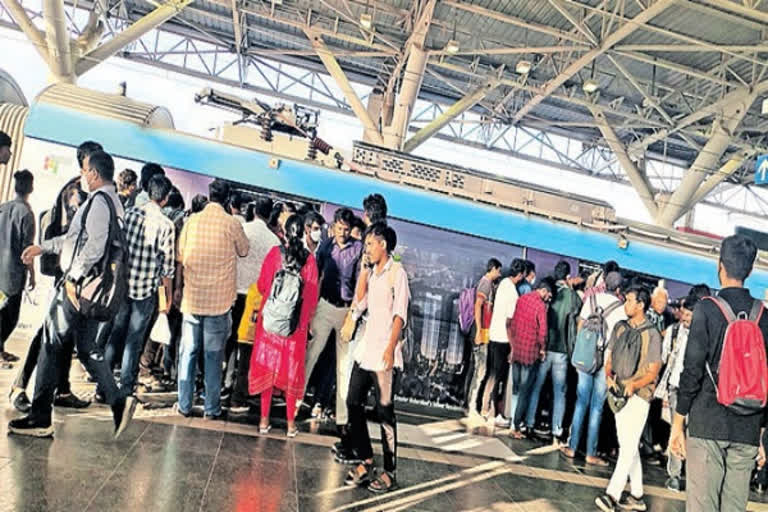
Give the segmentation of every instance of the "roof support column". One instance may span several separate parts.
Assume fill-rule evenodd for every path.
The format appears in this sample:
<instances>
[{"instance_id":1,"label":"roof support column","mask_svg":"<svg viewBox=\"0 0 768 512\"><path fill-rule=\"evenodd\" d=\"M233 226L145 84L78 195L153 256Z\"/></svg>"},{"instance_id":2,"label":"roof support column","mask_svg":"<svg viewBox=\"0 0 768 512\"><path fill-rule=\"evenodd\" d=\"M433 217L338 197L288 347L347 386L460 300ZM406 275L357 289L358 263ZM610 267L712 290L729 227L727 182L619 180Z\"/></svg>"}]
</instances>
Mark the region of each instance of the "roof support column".
<instances>
[{"instance_id":1,"label":"roof support column","mask_svg":"<svg viewBox=\"0 0 768 512\"><path fill-rule=\"evenodd\" d=\"M481 86L463 97L456 102L446 110L438 117L423 127L418 131L409 139L405 143L402 150L406 152L411 152L436 133L458 116L479 102L497 87L498 82L492 79Z\"/></svg>"},{"instance_id":2,"label":"roof support column","mask_svg":"<svg viewBox=\"0 0 768 512\"><path fill-rule=\"evenodd\" d=\"M391 125L384 132L384 141L386 146L392 149L400 150L402 146L423 79L427 61L427 53L421 46L414 44L411 48L402 83L401 89L395 107Z\"/></svg>"},{"instance_id":3,"label":"roof support column","mask_svg":"<svg viewBox=\"0 0 768 512\"><path fill-rule=\"evenodd\" d=\"M658 214L658 206L655 202L653 190L646 176L635 164L629 156L624 145L619 139L613 128L608 123L603 112L596 108L592 108L591 111L606 142L615 155L618 161L627 175L633 187L639 196L652 218L656 218Z\"/></svg>"},{"instance_id":4,"label":"roof support column","mask_svg":"<svg viewBox=\"0 0 768 512\"><path fill-rule=\"evenodd\" d=\"M321 36L308 27L304 30L318 56L321 60L329 73L342 91L351 108L363 125L365 131L364 136L365 140L369 140L378 145L383 145L384 143L378 128L352 86L334 55L324 42Z\"/></svg>"},{"instance_id":5,"label":"roof support column","mask_svg":"<svg viewBox=\"0 0 768 512\"><path fill-rule=\"evenodd\" d=\"M46 36L48 51L50 56L49 67L52 74L53 81L58 82L74 83L76 79L72 57L70 39L64 8L63 0L44 0L43 5L43 15L46 26Z\"/></svg>"},{"instance_id":6,"label":"roof support column","mask_svg":"<svg viewBox=\"0 0 768 512\"><path fill-rule=\"evenodd\" d=\"M756 98L756 94L744 91L733 101L724 106L721 115L714 120L712 127L712 135L684 176L680 184L670 198L667 204L657 218L657 224L666 227L672 227L675 221L691 206L690 202L699 187L715 170L720 168L719 162L722 156L729 146L734 133Z\"/></svg>"},{"instance_id":7,"label":"roof support column","mask_svg":"<svg viewBox=\"0 0 768 512\"><path fill-rule=\"evenodd\" d=\"M80 76L116 53L127 45L135 41L173 17L190 4L194 0L170 0L155 9L109 40L89 52L79 59L75 67L75 73ZM50 1L62 1L60 0L46 0Z\"/></svg>"}]
</instances>

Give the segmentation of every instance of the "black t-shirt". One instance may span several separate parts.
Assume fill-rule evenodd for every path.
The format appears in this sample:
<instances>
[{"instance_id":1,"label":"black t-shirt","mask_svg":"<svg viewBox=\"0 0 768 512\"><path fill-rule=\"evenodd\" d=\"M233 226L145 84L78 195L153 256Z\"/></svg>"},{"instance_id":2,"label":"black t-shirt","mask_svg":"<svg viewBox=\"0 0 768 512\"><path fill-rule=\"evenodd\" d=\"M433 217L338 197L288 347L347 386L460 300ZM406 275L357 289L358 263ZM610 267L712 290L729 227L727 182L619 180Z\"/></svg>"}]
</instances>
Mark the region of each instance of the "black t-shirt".
<instances>
[{"instance_id":1,"label":"black t-shirt","mask_svg":"<svg viewBox=\"0 0 768 512\"><path fill-rule=\"evenodd\" d=\"M760 430L766 423L765 411L748 416L736 415L718 402L715 387L706 370L707 361L716 377L725 333L728 324L723 314L713 301L707 299L699 302L695 308L684 360L684 369L680 379L678 395L677 412L684 415L689 414L689 432L691 436L704 439L736 442L757 446L759 442ZM753 303L753 299L746 288L724 288L719 294L731 307L736 315L742 312L750 313ZM768 342L768 312L764 312L759 323L764 339Z\"/></svg>"}]
</instances>

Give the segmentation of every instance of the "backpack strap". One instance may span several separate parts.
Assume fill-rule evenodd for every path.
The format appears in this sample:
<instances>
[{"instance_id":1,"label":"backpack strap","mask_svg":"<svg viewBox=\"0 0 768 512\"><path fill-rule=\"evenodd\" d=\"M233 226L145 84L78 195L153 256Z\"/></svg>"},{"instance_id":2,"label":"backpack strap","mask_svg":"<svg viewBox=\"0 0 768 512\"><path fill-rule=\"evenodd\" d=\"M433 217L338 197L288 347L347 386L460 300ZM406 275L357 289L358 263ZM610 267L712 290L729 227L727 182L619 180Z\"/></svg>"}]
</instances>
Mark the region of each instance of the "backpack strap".
<instances>
[{"instance_id":1,"label":"backpack strap","mask_svg":"<svg viewBox=\"0 0 768 512\"><path fill-rule=\"evenodd\" d=\"M764 307L763 302L758 300L754 300L753 305L751 311L749 315L749 320L754 322L759 323L765 308Z\"/></svg>"},{"instance_id":2,"label":"backpack strap","mask_svg":"<svg viewBox=\"0 0 768 512\"><path fill-rule=\"evenodd\" d=\"M729 324L736 320L737 317L730 305L722 297L716 296L711 296L709 297L705 297L704 300L709 300L715 303L718 308L726 319Z\"/></svg>"},{"instance_id":3,"label":"backpack strap","mask_svg":"<svg viewBox=\"0 0 768 512\"><path fill-rule=\"evenodd\" d=\"M595 293L589 296L590 306L591 314L595 314L597 311L598 307Z\"/></svg>"},{"instance_id":4,"label":"backpack strap","mask_svg":"<svg viewBox=\"0 0 768 512\"><path fill-rule=\"evenodd\" d=\"M114 239L114 234L112 228L112 221L116 216L116 212L111 200L107 194L103 191L95 191L85 207L81 221L81 228L75 243L73 250L73 257L67 270L61 275L64 276L68 275L72 268L83 238L86 228L86 222L92 206L98 196L103 196L106 202L107 207L110 213L110 221L107 241L105 245L105 256L106 254L106 248L110 246ZM100 261L95 264L98 265L102 262Z\"/></svg>"}]
</instances>

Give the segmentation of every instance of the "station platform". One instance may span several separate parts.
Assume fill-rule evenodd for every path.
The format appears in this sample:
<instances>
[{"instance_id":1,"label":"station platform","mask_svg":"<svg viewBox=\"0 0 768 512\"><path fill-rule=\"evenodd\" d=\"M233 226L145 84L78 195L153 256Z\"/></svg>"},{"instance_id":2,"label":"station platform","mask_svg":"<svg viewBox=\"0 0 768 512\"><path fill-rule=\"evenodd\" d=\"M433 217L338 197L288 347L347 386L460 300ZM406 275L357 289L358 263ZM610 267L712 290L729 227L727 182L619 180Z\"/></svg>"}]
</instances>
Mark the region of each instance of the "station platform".
<instances>
[{"instance_id":1,"label":"station platform","mask_svg":"<svg viewBox=\"0 0 768 512\"><path fill-rule=\"evenodd\" d=\"M273 407L273 430L268 436L258 435L256 414L231 415L226 422L180 417L147 396L147 407L139 406L135 419L119 440L113 440L110 408L94 404L85 410L56 409L54 420L56 430L54 440L7 436L7 421L19 415L8 403L7 391L0 394L0 510L5 511L265 511L314 511L335 512L358 511L492 511L496 512L596 510L593 499L606 487L612 468L588 468L582 460L566 461L554 447L511 439L506 431L494 431L490 425L470 428L454 414L405 403L398 410L399 431L398 490L379 496L343 485L347 467L335 463L329 447L337 440L332 434L333 426L309 419L300 421L301 432L296 439L286 439L282 407ZM651 511L684 511L684 495L664 489L664 468L645 467L646 500ZM73 364L73 388L81 397L93 392L93 385L86 382L78 363ZM8 390L16 368L0 371L0 390ZM768 510L755 494L748 510ZM24 344L13 341L8 350L23 356ZM371 429L372 437L379 438L379 427ZM378 463L381 451L374 442Z\"/></svg>"}]
</instances>

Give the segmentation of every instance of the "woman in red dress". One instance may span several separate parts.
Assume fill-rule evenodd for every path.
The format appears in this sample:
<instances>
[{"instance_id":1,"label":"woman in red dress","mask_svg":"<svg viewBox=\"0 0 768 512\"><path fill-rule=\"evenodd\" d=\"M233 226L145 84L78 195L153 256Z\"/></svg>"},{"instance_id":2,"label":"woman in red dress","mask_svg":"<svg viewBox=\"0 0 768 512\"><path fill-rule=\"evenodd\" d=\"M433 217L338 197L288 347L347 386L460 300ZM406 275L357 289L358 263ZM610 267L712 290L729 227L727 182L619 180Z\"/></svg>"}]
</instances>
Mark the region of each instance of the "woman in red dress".
<instances>
[{"instance_id":1,"label":"woman in red dress","mask_svg":"<svg viewBox=\"0 0 768 512\"><path fill-rule=\"evenodd\" d=\"M299 269L302 280L302 293L301 308L298 325L292 334L286 337L266 331L263 325L263 315L259 315L256 328L249 377L249 391L250 395L261 394L261 412L260 433L268 433L271 428L269 422L271 402L273 387L283 391L286 399L288 437L295 437L298 432L295 423L296 404L303 394L305 374L305 358L309 325L315 311L318 300L318 271L314 256L305 248L302 238L304 231L302 219L297 215L292 215L285 224L286 241L283 249L279 246L273 247L264 260L257 285L265 304L271 291L273 279L276 273L283 268L283 258L287 267Z\"/></svg>"}]
</instances>

